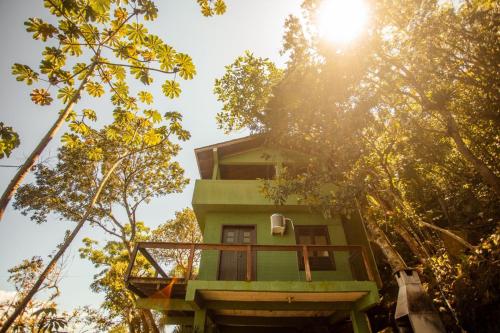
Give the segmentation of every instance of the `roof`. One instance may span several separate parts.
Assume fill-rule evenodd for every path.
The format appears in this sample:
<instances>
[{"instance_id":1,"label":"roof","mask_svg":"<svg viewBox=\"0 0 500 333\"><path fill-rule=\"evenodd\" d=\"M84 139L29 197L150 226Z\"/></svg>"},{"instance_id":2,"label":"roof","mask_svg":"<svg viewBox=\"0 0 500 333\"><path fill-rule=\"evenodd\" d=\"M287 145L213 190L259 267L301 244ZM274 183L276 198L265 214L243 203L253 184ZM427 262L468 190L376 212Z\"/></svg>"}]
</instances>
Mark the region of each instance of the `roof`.
<instances>
[{"instance_id":1,"label":"roof","mask_svg":"<svg viewBox=\"0 0 500 333\"><path fill-rule=\"evenodd\" d=\"M201 179L210 179L212 175L213 165L213 150L217 149L219 158L229 155L259 147L263 145L265 140L265 136L261 134L257 135L252 135L245 137L198 148L194 150Z\"/></svg>"}]
</instances>

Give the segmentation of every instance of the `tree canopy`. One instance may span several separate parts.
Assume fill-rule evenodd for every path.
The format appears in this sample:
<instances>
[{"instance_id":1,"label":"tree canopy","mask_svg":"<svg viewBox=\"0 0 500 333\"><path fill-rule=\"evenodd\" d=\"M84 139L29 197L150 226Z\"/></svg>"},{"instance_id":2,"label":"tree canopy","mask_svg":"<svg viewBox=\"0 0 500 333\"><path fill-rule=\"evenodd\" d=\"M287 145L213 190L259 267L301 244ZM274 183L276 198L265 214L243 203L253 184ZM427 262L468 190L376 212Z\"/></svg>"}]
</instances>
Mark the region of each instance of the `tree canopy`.
<instances>
[{"instance_id":1,"label":"tree canopy","mask_svg":"<svg viewBox=\"0 0 500 333\"><path fill-rule=\"evenodd\" d=\"M283 166L277 181L263 183L263 193L282 204L290 194L299 194L303 201L327 214L361 215L373 239L393 269L418 265L436 294L435 301L441 308L451 331L458 324L471 330L484 331L483 317L495 312L474 313L474 319L466 313L456 314L457 307L465 292L454 288L460 270L446 270L445 266L465 268L472 264L449 250L445 241L448 236L460 245L461 253L477 254L477 245L483 237L494 237L498 223L499 145L498 135L499 83L498 4L488 1L454 2L428 1L378 1L370 2L371 20L365 32L351 43L331 44L315 33L315 15L321 1L307 0L303 2L304 19L291 16L287 19L282 52L288 55L288 62L277 79L267 68L276 67L266 59L246 54L227 67L227 73L215 83L215 91L224 106L218 118L220 127L229 130L245 127L256 133L265 133L268 144L308 156L301 164ZM263 92L256 98L248 98L249 106L238 103L238 98L255 91ZM335 191L324 192L324 183L335 184ZM482 263L494 270L495 260L487 260ZM440 269L447 271L449 279L443 280ZM450 260L442 259L445 252Z\"/></svg>"}]
</instances>

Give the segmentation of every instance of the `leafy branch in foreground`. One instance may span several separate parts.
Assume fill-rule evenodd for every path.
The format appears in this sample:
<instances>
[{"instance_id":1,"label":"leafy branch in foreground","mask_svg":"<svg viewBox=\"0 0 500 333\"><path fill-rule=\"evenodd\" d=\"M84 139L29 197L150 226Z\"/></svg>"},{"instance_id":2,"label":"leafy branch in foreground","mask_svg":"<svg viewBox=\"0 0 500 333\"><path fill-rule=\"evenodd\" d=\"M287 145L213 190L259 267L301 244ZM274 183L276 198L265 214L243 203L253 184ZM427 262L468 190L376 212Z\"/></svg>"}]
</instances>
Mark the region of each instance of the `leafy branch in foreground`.
<instances>
[{"instance_id":1,"label":"leafy branch in foreground","mask_svg":"<svg viewBox=\"0 0 500 333\"><path fill-rule=\"evenodd\" d=\"M4 158L5 156L9 157L12 151L13 150L18 147L20 143L19 136L11 127L5 126L3 122L0 122L0 159Z\"/></svg>"},{"instance_id":2,"label":"leafy branch in foreground","mask_svg":"<svg viewBox=\"0 0 500 333\"><path fill-rule=\"evenodd\" d=\"M49 212L58 213L62 218L77 222L76 227L66 235L65 239L56 252L33 286L16 308L0 331L4 333L24 309L45 279L47 275L74 239L80 230L87 221L99 221L101 217L95 208L101 201L101 196L109 200L108 194L111 190L120 166L131 167L138 156L154 151L165 154L168 174L171 169L175 181L182 172L175 162L168 164L171 156L176 154L179 147L171 141L174 137L180 140L187 140L190 134L183 129L180 123L181 115L175 112L167 112L163 117L154 110L145 110L142 115L118 108L114 112L114 122L100 130L93 129L82 120L80 126L73 128L73 132L65 137L65 144L58 152L59 161L54 168L40 165L37 170L37 185L27 184L18 192L15 207L24 209L23 213L34 212L32 218L40 222L44 221ZM145 193L155 193L149 188L144 188ZM167 122L164 125L160 124L163 118Z\"/></svg>"},{"instance_id":3,"label":"leafy branch in foreground","mask_svg":"<svg viewBox=\"0 0 500 333\"><path fill-rule=\"evenodd\" d=\"M50 21L39 18L30 18L25 23L26 29L35 39L46 44L38 68L33 68L27 65L17 63L12 66L12 73L18 81L23 82L29 86L38 85L30 92L31 99L34 103L42 106L51 105L56 98L63 107L57 119L9 183L0 200L0 221L9 202L24 178L35 164L41 153L62 126L65 120L73 121L77 116L73 108L85 93L96 98L109 95L112 104L128 111L138 111L138 100L153 103L153 95L148 91L139 91L136 95L129 90L129 76L147 86L151 85L155 79L154 73L172 76L162 84L164 96L171 98L178 97L181 92L177 77L187 80L192 79L197 72L190 56L177 51L158 36L149 33L144 21L154 21L158 15L158 10L153 0L91 0L87 1L67 0L44 0L44 4L51 14ZM204 16L225 13L225 4L222 0L213 1L198 1Z\"/></svg>"}]
</instances>

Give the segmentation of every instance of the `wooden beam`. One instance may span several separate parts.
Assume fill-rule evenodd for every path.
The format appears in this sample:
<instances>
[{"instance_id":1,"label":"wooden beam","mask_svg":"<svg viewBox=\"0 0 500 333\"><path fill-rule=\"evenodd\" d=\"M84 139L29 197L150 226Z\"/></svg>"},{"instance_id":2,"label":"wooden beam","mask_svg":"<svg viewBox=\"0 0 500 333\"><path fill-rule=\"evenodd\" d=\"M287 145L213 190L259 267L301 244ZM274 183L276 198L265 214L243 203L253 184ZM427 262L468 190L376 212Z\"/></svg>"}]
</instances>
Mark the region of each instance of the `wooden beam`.
<instances>
[{"instance_id":1,"label":"wooden beam","mask_svg":"<svg viewBox=\"0 0 500 333\"><path fill-rule=\"evenodd\" d=\"M168 276L154 259L145 248L141 247L139 247L139 250L149 262L156 270L159 274L165 278L169 278Z\"/></svg>"},{"instance_id":2,"label":"wooden beam","mask_svg":"<svg viewBox=\"0 0 500 333\"><path fill-rule=\"evenodd\" d=\"M250 317L228 316L219 315L214 317L216 324L224 326L242 326L246 327L250 326L263 327L300 327L311 324L317 324L321 322L323 318L317 317Z\"/></svg>"},{"instance_id":3,"label":"wooden beam","mask_svg":"<svg viewBox=\"0 0 500 333\"><path fill-rule=\"evenodd\" d=\"M137 243L134 247L129 264L126 271L124 279L126 283L130 277L131 272L135 263L135 261L138 249L138 245Z\"/></svg>"},{"instance_id":4,"label":"wooden beam","mask_svg":"<svg viewBox=\"0 0 500 333\"><path fill-rule=\"evenodd\" d=\"M258 310L342 310L347 311L353 308L353 302L280 302L258 301L247 302L243 301L205 301L205 307L209 309L218 310L228 309L243 310L253 309Z\"/></svg>"},{"instance_id":5,"label":"wooden beam","mask_svg":"<svg viewBox=\"0 0 500 333\"><path fill-rule=\"evenodd\" d=\"M246 256L246 281L251 281L252 279L252 245L247 245Z\"/></svg>"},{"instance_id":6,"label":"wooden beam","mask_svg":"<svg viewBox=\"0 0 500 333\"><path fill-rule=\"evenodd\" d=\"M194 317L190 317L186 316L187 317L171 316L165 316L160 320L162 320L162 324L167 325L176 325L191 326L193 325Z\"/></svg>"},{"instance_id":7,"label":"wooden beam","mask_svg":"<svg viewBox=\"0 0 500 333\"><path fill-rule=\"evenodd\" d=\"M195 253L195 245L191 243L190 250L188 261L188 266L186 276L186 280L191 280L193 262Z\"/></svg>"},{"instance_id":8,"label":"wooden beam","mask_svg":"<svg viewBox=\"0 0 500 333\"><path fill-rule=\"evenodd\" d=\"M195 249L200 250L217 250L234 251L245 252L247 245L243 244L238 245L236 244L210 243L185 243L163 242L138 242L140 248L178 249L190 249L193 244L195 245ZM301 251L304 245L276 245L252 244L253 251ZM308 249L314 251L328 250L330 251L347 252L355 250L359 250L363 247L359 245L307 245Z\"/></svg>"},{"instance_id":9,"label":"wooden beam","mask_svg":"<svg viewBox=\"0 0 500 333\"><path fill-rule=\"evenodd\" d=\"M138 283L157 284L167 284L171 282L171 279L167 278L149 277L130 277L128 281L128 282L132 284L134 283Z\"/></svg>"},{"instance_id":10,"label":"wooden beam","mask_svg":"<svg viewBox=\"0 0 500 333\"><path fill-rule=\"evenodd\" d=\"M126 282L127 289L128 289L137 295L137 296L141 297L145 297L148 295L146 295L139 289L132 284L128 282Z\"/></svg>"},{"instance_id":11,"label":"wooden beam","mask_svg":"<svg viewBox=\"0 0 500 333\"><path fill-rule=\"evenodd\" d=\"M212 180L216 180L218 178L219 174L219 164L218 151L217 147L216 147L212 149L212 159L213 163L212 176Z\"/></svg>"},{"instance_id":12,"label":"wooden beam","mask_svg":"<svg viewBox=\"0 0 500 333\"><path fill-rule=\"evenodd\" d=\"M136 299L136 306L139 308L143 308L152 309L160 311L194 311L194 310L190 303L185 301L186 300L178 299L154 298L148 298L145 297Z\"/></svg>"},{"instance_id":13,"label":"wooden beam","mask_svg":"<svg viewBox=\"0 0 500 333\"><path fill-rule=\"evenodd\" d=\"M309 260L308 247L307 245L303 245L302 247L302 251L304 263L305 273L307 283L312 281L312 279L310 267Z\"/></svg>"},{"instance_id":14,"label":"wooden beam","mask_svg":"<svg viewBox=\"0 0 500 333\"><path fill-rule=\"evenodd\" d=\"M368 256L364 247L362 247L361 250L361 252L365 268L366 269L369 281L374 281L374 276L371 265L370 265L368 260Z\"/></svg>"}]
</instances>

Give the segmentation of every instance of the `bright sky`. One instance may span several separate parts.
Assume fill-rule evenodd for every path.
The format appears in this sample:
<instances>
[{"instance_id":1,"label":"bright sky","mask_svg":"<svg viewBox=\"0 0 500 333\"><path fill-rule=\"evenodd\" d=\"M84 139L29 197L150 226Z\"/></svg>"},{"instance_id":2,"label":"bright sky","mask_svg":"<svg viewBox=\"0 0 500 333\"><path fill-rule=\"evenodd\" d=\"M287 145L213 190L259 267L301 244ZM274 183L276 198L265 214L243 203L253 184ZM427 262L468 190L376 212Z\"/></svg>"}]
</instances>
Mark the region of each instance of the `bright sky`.
<instances>
[{"instance_id":1,"label":"bright sky","mask_svg":"<svg viewBox=\"0 0 500 333\"><path fill-rule=\"evenodd\" d=\"M228 136L216 129L215 115L221 107L212 92L214 79L223 75L225 65L232 63L234 59L248 49L258 56L268 57L280 65L285 61L279 55L285 17L291 13L300 14L300 0L227 0L228 10L225 16L206 18L201 15L195 0L157 0L159 7L159 18L150 30L161 37L179 51L187 53L193 58L198 74L191 82L181 82L183 91L179 99L172 101L162 98L155 100L155 106L161 113L175 109L183 113L185 126L192 134L191 140L183 145L183 151L178 159L185 169L187 176L193 180L182 194L165 197L155 201L138 213L148 226L154 227L172 217L175 211L190 205L194 181L199 176L193 151L194 148L247 135L243 132ZM34 67L38 65L43 43L33 40L24 29L23 22L29 17L47 17L41 0L1 0L0 5L0 38L3 46L0 55L0 120L16 129L20 135L22 144L9 159L1 159L0 164L18 165L23 161L55 119L56 113L53 108L36 106L30 101L29 90L24 84L17 82L9 72L14 61ZM73 227L67 222L54 220L39 226L10 207L0 224L0 295L5 291L12 291L13 287L7 283L7 269L19 263L22 259L37 255L46 258L63 238L65 230ZM92 277L98 271L91 265L78 257L77 249L81 246L82 236L104 240L102 232L85 227L80 233L80 237L73 243L67 261L66 273L61 285L63 292L58 302L64 310L85 305L98 305L101 298L89 289ZM110 119L102 114L112 114L110 104L103 98L83 101L97 111L102 122ZM14 173L16 169L0 168L0 187L2 191ZM59 143L58 138L45 150L42 159L54 157ZM156 96L160 96L160 80L152 85Z\"/></svg>"}]
</instances>

